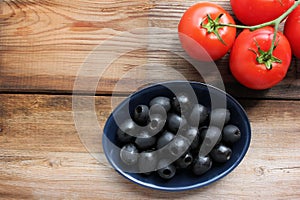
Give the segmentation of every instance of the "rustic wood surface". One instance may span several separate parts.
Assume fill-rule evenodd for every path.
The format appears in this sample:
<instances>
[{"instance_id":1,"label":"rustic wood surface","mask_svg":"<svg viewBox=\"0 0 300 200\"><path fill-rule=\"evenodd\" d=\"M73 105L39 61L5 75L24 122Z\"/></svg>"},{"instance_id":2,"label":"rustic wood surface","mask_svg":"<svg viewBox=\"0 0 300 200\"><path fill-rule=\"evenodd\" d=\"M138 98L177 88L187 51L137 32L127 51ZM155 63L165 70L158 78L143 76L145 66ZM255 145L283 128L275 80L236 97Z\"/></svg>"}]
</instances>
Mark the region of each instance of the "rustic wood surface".
<instances>
[{"instance_id":1,"label":"rustic wood surface","mask_svg":"<svg viewBox=\"0 0 300 200\"><path fill-rule=\"evenodd\" d=\"M300 101L293 102L281 100L244 100L240 102L248 112L253 131L253 137L249 151L241 164L230 174L220 181L202 189L179 193L170 193L154 191L142 188L126 180L115 172L108 164L100 147L98 161L87 152L78 135L74 124L72 106L72 97L68 95L36 95L2 94L0 98L2 105L1 109L0 156L0 195L5 197L22 198L69 198L82 199L89 198L110 199L143 199L147 198L196 199L203 197L211 199L234 198L259 198L264 199L279 198L296 199L300 194L299 189L300 169L299 162L300 158L298 141L300 128L300 116L294 114L300 111ZM111 110L111 97L96 97L96 110L100 125L103 126Z\"/></svg>"},{"instance_id":2,"label":"rustic wood surface","mask_svg":"<svg viewBox=\"0 0 300 200\"><path fill-rule=\"evenodd\" d=\"M122 76L135 67L150 61L168 65L167 72L161 75L161 71L149 67L144 72L147 76L136 76L135 80L128 81L128 86L137 83L150 83L181 78L172 73L172 68L189 80L201 81L202 79L192 66L188 65L185 60L169 52L152 53L130 52L121 56L109 66L99 66L100 59L86 59L91 51L108 39L114 40L119 35L124 32L133 30L137 28L152 27L168 28L176 32L177 25L184 11L196 1L165 0L161 1L155 0L143 1L117 0L101 1L91 0L87 1L79 0L70 1L56 0L51 1L25 0L14 1L10 0L0 1L1 16L0 21L1 30L0 45L0 90L5 91L19 91L63 93L71 93L78 70L84 64L101 68L105 67L104 78L100 80L97 89L98 94L109 94L113 91L125 93L132 92L132 87L120 88L120 91L115 91L114 86ZM228 72L228 57L223 57L217 64L222 75L228 91L235 96L244 97L251 97L284 98L294 99L300 96L300 81L297 75L297 67L300 63L293 62L286 79L277 86L263 93L247 90L238 84ZM221 5L231 13L229 1L214 1ZM117 41L119 46L125 46L129 43L125 40ZM170 42L169 36L165 40L159 41L163 44ZM182 49L178 44L174 49ZM282 91L286 91L283 95Z\"/></svg>"},{"instance_id":3,"label":"rustic wood surface","mask_svg":"<svg viewBox=\"0 0 300 200\"><path fill-rule=\"evenodd\" d=\"M253 134L250 148L244 160L234 171L220 181L201 189L177 193L172 193L149 190L133 184L116 173L108 164L102 151L101 144L91 136L90 140L100 147L96 158L87 151L78 134L73 117L72 102L72 94L77 76L83 66L90 70L83 74L84 82L80 92L89 94L95 92L90 98L95 98L97 117L102 128L114 105L136 89L145 85L161 81L183 79L195 81L204 81L193 66L174 52L182 52L175 35L177 25L183 12L197 1L165 0L105 0L75 0L71 1L55 0L0 0L0 199L178 199L300 199L300 146L299 142L300 124L300 61L294 59L285 79L272 89L264 91L255 91L244 88L234 80L228 69L228 55L215 63L224 81L226 91L235 96L244 107L250 119ZM132 50L120 56L107 66L101 65L107 57L91 57L92 53L100 54L111 49L103 48L108 40L117 47L125 47ZM136 43L126 41L124 33L130 34L129 40L133 41L144 36L156 47L172 45L173 51L144 48L135 49ZM157 35L155 31L140 34L134 29L152 27L168 29L168 34ZM103 71L94 91L85 91L95 79L95 72ZM214 0L219 4L232 14L228 0ZM213 73L207 80L213 84L217 82ZM118 96L110 97L117 92Z\"/></svg>"}]
</instances>

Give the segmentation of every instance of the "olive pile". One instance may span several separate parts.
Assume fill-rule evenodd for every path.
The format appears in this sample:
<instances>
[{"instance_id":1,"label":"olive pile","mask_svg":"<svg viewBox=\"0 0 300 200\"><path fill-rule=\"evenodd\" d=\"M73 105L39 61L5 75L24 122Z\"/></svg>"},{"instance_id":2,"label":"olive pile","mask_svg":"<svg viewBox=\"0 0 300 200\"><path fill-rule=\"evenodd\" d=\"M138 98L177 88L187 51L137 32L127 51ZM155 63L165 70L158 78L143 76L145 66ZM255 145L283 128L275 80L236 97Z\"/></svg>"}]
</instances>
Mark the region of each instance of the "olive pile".
<instances>
[{"instance_id":1,"label":"olive pile","mask_svg":"<svg viewBox=\"0 0 300 200\"><path fill-rule=\"evenodd\" d=\"M117 138L121 148L120 153L120 160L127 166L136 169L136 173L140 173L146 175L156 172L161 177L165 179L172 179L178 170L190 170L196 175L200 175L205 173L212 167L213 163L224 163L230 159L232 154L231 145L239 140L241 136L241 132L237 126L230 123L230 112L228 109L218 108L211 110L200 104L193 104L187 94L182 93L171 99L161 96L153 98L148 105L139 105L135 107L131 119L126 120L121 123L117 132Z\"/></svg>"}]
</instances>

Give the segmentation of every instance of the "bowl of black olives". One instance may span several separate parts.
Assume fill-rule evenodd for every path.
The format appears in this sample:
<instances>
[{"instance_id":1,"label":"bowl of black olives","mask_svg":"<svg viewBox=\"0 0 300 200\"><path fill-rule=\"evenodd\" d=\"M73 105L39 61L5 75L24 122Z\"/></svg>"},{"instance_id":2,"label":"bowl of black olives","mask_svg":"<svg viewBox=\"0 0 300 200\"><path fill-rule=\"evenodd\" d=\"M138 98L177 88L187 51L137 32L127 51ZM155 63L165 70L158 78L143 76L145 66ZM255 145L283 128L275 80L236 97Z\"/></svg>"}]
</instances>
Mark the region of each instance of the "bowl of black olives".
<instances>
[{"instance_id":1,"label":"bowl of black olives","mask_svg":"<svg viewBox=\"0 0 300 200\"><path fill-rule=\"evenodd\" d=\"M124 177L142 186L154 189L170 191L179 191L199 188L210 184L224 177L237 167L246 154L250 144L251 136L251 127L246 112L234 98L225 92L207 84L197 82L177 81L156 84L146 87L132 94L117 106L108 118L104 127L102 142L104 153L111 166Z\"/></svg>"}]
</instances>

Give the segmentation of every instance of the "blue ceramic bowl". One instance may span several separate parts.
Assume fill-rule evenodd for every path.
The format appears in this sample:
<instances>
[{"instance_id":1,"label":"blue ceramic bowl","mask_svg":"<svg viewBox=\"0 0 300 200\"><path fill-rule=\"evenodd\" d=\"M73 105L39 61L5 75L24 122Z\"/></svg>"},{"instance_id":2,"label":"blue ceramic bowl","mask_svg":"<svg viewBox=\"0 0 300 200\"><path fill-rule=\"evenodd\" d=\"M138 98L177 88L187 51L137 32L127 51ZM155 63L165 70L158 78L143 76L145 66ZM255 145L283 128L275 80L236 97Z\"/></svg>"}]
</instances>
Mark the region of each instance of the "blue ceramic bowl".
<instances>
[{"instance_id":1,"label":"blue ceramic bowl","mask_svg":"<svg viewBox=\"0 0 300 200\"><path fill-rule=\"evenodd\" d=\"M206 186L222 178L231 172L235 168L236 168L244 157L249 147L251 136L251 131L248 118L242 106L232 97L226 93L212 86L206 84L195 82L173 81L153 85L145 88L134 93L126 99L119 105L117 107L109 117L104 128L104 132L102 140L104 152L107 159L114 169L129 180L142 186L154 189L170 191L178 191L194 189ZM242 134L240 140L232 146L232 155L229 161L220 165L215 165L206 173L199 176L195 176L190 173L181 172L177 174L171 179L166 181L161 178L156 174L154 174L147 176L135 173L131 173L124 171L122 166L120 165L119 148L116 148L117 142L116 134L118 127L114 116L118 116L123 121L122 117L126 117L126 115L122 114L124 107L129 106L129 112L132 113L134 108L135 107L140 104L148 104L151 99L157 96L165 96L171 98L175 95L169 88L176 88L179 90L184 90L187 83L194 91L200 104L210 108L217 105L220 98L220 102L225 101L231 113L231 118L230 123L238 126Z\"/></svg>"}]
</instances>

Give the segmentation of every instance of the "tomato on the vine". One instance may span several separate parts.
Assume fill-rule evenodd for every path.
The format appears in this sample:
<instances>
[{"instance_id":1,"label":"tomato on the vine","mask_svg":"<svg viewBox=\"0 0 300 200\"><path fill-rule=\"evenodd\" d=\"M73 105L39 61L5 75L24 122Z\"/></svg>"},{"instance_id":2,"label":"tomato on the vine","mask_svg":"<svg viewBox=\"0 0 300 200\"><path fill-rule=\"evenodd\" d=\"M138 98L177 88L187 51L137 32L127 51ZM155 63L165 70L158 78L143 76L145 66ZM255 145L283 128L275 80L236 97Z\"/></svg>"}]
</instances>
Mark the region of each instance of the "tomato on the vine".
<instances>
[{"instance_id":1,"label":"tomato on the vine","mask_svg":"<svg viewBox=\"0 0 300 200\"><path fill-rule=\"evenodd\" d=\"M300 6L298 6L288 17L285 23L284 28L284 33L288 39L290 43L292 50L293 54L298 58L300 58Z\"/></svg>"},{"instance_id":2,"label":"tomato on the vine","mask_svg":"<svg viewBox=\"0 0 300 200\"><path fill-rule=\"evenodd\" d=\"M183 15L180 21L178 26L179 38L182 46L189 55L194 58L198 60L205 61L217 60L224 56L229 50L232 46L236 36L236 28L232 27L222 26L219 24L235 24L234 20L227 11L226 11L220 6L216 4L208 2L202 2L194 5L189 8Z\"/></svg>"},{"instance_id":3,"label":"tomato on the vine","mask_svg":"<svg viewBox=\"0 0 300 200\"><path fill-rule=\"evenodd\" d=\"M280 82L285 77L291 61L291 47L286 37L281 32L277 32L273 53L270 52L272 41L274 34L274 27L265 27L252 31L246 29L241 32L237 38L231 50L229 63L232 74L240 83L249 88L254 89L268 89Z\"/></svg>"},{"instance_id":4,"label":"tomato on the vine","mask_svg":"<svg viewBox=\"0 0 300 200\"><path fill-rule=\"evenodd\" d=\"M286 11L294 4L295 0L241 0L232 0L230 1L232 9L238 20L240 20L243 24L248 25L256 25L270 21L275 19L281 15Z\"/></svg>"}]
</instances>

